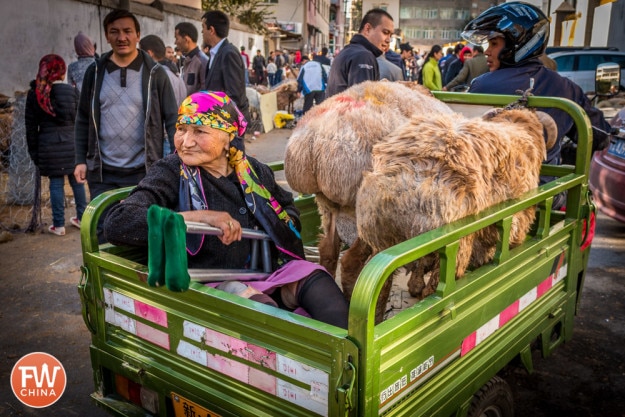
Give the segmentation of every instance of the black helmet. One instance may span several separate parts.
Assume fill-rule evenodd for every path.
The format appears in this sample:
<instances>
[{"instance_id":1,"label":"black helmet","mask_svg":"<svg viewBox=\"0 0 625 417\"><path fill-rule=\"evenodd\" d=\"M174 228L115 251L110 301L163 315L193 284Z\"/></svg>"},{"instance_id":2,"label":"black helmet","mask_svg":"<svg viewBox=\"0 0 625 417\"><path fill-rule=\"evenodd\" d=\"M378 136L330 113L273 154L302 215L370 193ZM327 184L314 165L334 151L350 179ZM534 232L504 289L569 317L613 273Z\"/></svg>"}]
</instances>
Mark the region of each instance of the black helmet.
<instances>
[{"instance_id":1,"label":"black helmet","mask_svg":"<svg viewBox=\"0 0 625 417\"><path fill-rule=\"evenodd\" d=\"M519 2L508 2L489 8L473 20L469 22L462 33L463 38L473 44L480 45L496 37L503 37L505 41L505 46L500 53L498 58L503 66L515 66L521 62L541 55L546 48L549 35L549 20L540 9L530 4Z\"/></svg>"}]
</instances>

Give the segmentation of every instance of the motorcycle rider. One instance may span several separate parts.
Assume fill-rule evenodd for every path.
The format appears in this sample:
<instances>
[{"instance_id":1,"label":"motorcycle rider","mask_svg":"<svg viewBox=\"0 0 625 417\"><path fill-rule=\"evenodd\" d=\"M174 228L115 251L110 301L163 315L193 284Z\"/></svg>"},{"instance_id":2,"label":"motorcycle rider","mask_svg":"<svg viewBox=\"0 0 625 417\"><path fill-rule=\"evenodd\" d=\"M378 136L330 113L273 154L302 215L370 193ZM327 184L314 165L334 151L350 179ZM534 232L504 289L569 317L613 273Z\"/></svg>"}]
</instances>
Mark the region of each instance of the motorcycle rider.
<instances>
[{"instance_id":1,"label":"motorcycle rider","mask_svg":"<svg viewBox=\"0 0 625 417\"><path fill-rule=\"evenodd\" d=\"M605 148L609 143L610 128L601 111L593 107L581 88L572 81L545 67L540 58L547 46L549 35L549 19L535 6L521 2L508 2L489 8L468 24L462 33L463 38L473 44L480 45L488 42L488 47L485 52L489 71L473 80L468 92L475 93L516 95L529 89L533 85L532 94L538 96L560 97L569 99L580 105L587 113L593 126L593 151ZM571 162L569 157L563 162L562 148L563 138L567 136L575 141L576 134L574 122L570 116L558 109L540 109L551 115L558 127L557 143L548 151L545 163L557 165ZM565 203L563 196L559 196L559 201L554 201L555 209ZM541 184L551 181L554 177L541 177Z\"/></svg>"}]
</instances>

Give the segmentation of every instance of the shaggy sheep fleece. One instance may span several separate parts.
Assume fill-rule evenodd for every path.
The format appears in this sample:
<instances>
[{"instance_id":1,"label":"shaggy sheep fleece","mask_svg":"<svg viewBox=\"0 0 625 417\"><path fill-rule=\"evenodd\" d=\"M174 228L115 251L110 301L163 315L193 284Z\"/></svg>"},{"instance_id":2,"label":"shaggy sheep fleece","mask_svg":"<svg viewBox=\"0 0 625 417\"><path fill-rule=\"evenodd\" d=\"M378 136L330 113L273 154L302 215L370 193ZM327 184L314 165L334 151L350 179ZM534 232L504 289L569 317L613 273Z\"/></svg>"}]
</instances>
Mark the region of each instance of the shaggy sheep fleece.
<instances>
[{"instance_id":1,"label":"shaggy sheep fleece","mask_svg":"<svg viewBox=\"0 0 625 417\"><path fill-rule=\"evenodd\" d=\"M287 143L284 161L286 179L293 190L304 193L322 194L330 201L340 206L354 206L356 194L362 179L362 173L371 169L371 151L373 146L398 127L406 122L412 115L453 114L452 110L444 103L434 98L429 91L421 86L380 81L380 82L369 81L358 84L312 108L298 123Z\"/></svg>"},{"instance_id":2,"label":"shaggy sheep fleece","mask_svg":"<svg viewBox=\"0 0 625 417\"><path fill-rule=\"evenodd\" d=\"M372 148L373 163L371 172L365 173L357 198L356 213L359 236L377 252L447 223L478 212L497 203L516 197L538 186L540 167L547 154L542 126L536 114L529 110L511 110L502 112L487 120L479 118L467 119L460 115L418 115ZM473 253L475 263L482 264L491 259L498 236L495 228L483 230L473 244L473 236L462 244L458 255L456 277L462 276ZM531 208L514 215L510 244L517 245L523 241L534 219L535 211Z\"/></svg>"}]
</instances>

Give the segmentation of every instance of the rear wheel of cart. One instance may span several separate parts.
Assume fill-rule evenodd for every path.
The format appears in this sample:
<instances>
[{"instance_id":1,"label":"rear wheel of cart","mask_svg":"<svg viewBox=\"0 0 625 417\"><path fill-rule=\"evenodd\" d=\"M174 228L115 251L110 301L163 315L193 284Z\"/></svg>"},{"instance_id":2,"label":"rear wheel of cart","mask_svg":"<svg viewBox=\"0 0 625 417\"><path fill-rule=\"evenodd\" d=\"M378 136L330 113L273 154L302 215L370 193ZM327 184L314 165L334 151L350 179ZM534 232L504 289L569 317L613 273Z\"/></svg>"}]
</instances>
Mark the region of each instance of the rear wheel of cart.
<instances>
[{"instance_id":1,"label":"rear wheel of cart","mask_svg":"<svg viewBox=\"0 0 625 417\"><path fill-rule=\"evenodd\" d=\"M506 381L496 375L480 389L473 397L468 414L469 417L512 417L514 416L512 391Z\"/></svg>"}]
</instances>

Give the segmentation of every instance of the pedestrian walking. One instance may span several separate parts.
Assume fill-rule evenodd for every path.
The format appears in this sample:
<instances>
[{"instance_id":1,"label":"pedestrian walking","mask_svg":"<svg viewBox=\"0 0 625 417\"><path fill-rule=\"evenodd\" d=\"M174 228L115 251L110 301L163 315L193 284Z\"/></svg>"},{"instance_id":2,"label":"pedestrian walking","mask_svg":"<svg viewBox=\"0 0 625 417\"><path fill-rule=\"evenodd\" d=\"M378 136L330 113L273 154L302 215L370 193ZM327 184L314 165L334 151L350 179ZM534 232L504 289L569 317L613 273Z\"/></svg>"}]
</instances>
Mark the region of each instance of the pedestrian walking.
<instances>
[{"instance_id":1,"label":"pedestrian walking","mask_svg":"<svg viewBox=\"0 0 625 417\"><path fill-rule=\"evenodd\" d=\"M86 69L95 62L95 48L94 44L89 37L85 35L81 30L74 38L74 46L78 59L68 65L67 72L68 83L77 88L80 93L82 87L82 83Z\"/></svg>"},{"instance_id":2,"label":"pedestrian walking","mask_svg":"<svg viewBox=\"0 0 625 417\"><path fill-rule=\"evenodd\" d=\"M305 55L301 57L301 68L297 78L298 86L298 92L301 92L304 96L303 114L305 114L315 104L320 104L325 98L325 91L327 83L327 75L325 70L320 62L312 61L309 60L308 56Z\"/></svg>"},{"instance_id":3,"label":"pedestrian walking","mask_svg":"<svg viewBox=\"0 0 625 417\"><path fill-rule=\"evenodd\" d=\"M47 228L49 232L58 236L65 236L65 178L67 177L72 190L76 207L76 215L70 218L70 224L79 228L82 216L86 207L86 196L83 184L77 182L73 175L74 163L74 122L77 110L79 95L77 88L65 83L66 66L64 60L58 55L51 54L43 57L40 61L36 79L31 82L31 87L27 95L25 111L25 127L29 154L40 174L49 178L49 189L53 220L53 224Z\"/></svg>"}]
</instances>

